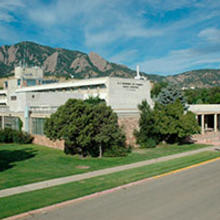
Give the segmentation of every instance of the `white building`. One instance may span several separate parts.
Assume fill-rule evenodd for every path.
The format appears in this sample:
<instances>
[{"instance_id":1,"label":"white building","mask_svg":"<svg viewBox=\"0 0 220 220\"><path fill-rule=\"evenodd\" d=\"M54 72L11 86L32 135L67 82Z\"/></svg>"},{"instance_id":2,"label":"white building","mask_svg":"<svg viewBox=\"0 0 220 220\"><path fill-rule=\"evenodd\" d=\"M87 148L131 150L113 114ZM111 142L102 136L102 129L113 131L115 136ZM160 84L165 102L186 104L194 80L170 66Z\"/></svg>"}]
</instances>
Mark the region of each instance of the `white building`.
<instances>
[{"instance_id":1,"label":"white building","mask_svg":"<svg viewBox=\"0 0 220 220\"><path fill-rule=\"evenodd\" d=\"M30 68L24 67L17 67L15 70L15 78L6 82L5 81L4 90L0 91L0 119L2 128L7 127L17 128L18 124L18 116L23 122L23 129L28 132L34 134L43 134L43 127L44 119L50 116L51 113L55 112L57 108L71 98L82 99L86 99L90 96L98 96L106 101L107 105L111 106L116 113L121 117L128 116L138 116L139 114L137 106L145 99L153 107L153 103L150 97L151 84L148 80L135 79L115 78L109 77L85 79L81 80L73 80L68 82L44 84L43 75L43 71L37 67Z\"/></svg>"}]
</instances>

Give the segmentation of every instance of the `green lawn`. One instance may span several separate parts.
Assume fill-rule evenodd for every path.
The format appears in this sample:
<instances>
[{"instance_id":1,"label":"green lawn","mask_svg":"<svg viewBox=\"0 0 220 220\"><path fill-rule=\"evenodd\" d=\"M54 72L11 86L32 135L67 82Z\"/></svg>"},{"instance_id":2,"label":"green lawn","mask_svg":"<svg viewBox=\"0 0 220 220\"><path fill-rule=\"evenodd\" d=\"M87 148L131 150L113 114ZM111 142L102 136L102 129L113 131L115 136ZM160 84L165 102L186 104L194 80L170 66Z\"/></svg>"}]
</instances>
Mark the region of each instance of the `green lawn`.
<instances>
[{"instance_id":1,"label":"green lawn","mask_svg":"<svg viewBox=\"0 0 220 220\"><path fill-rule=\"evenodd\" d=\"M104 190L121 185L125 184L145 178L150 177L185 167L211 159L215 158L220 157L220 152L214 152L208 151L194 155L159 163L128 170L115 173L92 178L76 182L70 183L41 190L30 192L20 194L3 198L0 198L0 218L2 218L18 214L24 212L43 207L64 201L80 197Z\"/></svg>"},{"instance_id":2,"label":"green lawn","mask_svg":"<svg viewBox=\"0 0 220 220\"><path fill-rule=\"evenodd\" d=\"M163 147L160 147L153 149L138 150L130 154L126 157L110 158L87 158L83 159L78 156L65 155L62 151L41 146L35 145L2 144L0 147L0 189L2 189L31 183L50 179L60 177L77 174L100 169L145 160L182 152L207 147L207 145L183 145L179 146L175 145Z\"/></svg>"}]
</instances>

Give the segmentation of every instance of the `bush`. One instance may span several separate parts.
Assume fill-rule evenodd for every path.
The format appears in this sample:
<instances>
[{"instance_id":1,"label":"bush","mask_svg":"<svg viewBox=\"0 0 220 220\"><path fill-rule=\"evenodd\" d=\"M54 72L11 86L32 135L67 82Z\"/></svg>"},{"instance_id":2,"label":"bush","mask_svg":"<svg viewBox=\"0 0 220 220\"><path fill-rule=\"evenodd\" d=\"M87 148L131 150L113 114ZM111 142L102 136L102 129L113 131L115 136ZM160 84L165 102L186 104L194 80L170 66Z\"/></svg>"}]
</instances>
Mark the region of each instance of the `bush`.
<instances>
[{"instance_id":1,"label":"bush","mask_svg":"<svg viewBox=\"0 0 220 220\"><path fill-rule=\"evenodd\" d=\"M13 142L13 138L15 134L15 130L13 130L9 128L4 128L6 129L0 130L0 142L3 143L11 143Z\"/></svg>"},{"instance_id":2,"label":"bush","mask_svg":"<svg viewBox=\"0 0 220 220\"><path fill-rule=\"evenodd\" d=\"M33 139L33 137L29 134L25 132L17 131L16 130L15 135L13 138L13 142L16 143L23 144L27 144L32 143Z\"/></svg>"},{"instance_id":3,"label":"bush","mask_svg":"<svg viewBox=\"0 0 220 220\"><path fill-rule=\"evenodd\" d=\"M29 134L25 132L15 130L8 128L4 128L6 129L0 130L0 142L3 143L12 143L27 144L32 143L33 137Z\"/></svg>"},{"instance_id":4,"label":"bush","mask_svg":"<svg viewBox=\"0 0 220 220\"><path fill-rule=\"evenodd\" d=\"M103 157L122 157L127 156L130 150L128 147L128 149L123 147L114 146L111 148L106 150L103 155L105 156Z\"/></svg>"},{"instance_id":5,"label":"bush","mask_svg":"<svg viewBox=\"0 0 220 220\"><path fill-rule=\"evenodd\" d=\"M156 147L157 143L156 140L155 140L152 138L148 138L145 142L141 144L141 148L152 148Z\"/></svg>"}]
</instances>

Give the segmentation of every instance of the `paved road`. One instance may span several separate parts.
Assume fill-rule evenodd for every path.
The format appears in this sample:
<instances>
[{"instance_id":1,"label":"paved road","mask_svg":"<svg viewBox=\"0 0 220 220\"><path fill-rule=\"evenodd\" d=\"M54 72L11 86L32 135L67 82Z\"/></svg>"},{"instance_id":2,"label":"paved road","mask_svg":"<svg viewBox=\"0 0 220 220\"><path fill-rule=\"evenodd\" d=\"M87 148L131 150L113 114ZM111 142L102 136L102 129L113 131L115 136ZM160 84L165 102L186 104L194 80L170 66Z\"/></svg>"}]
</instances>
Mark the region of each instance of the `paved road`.
<instances>
[{"instance_id":1,"label":"paved road","mask_svg":"<svg viewBox=\"0 0 220 220\"><path fill-rule=\"evenodd\" d=\"M58 208L46 213L37 214L24 219L39 220L121 220L202 220L220 220L220 161L216 161L205 165L187 170L174 174L156 179L122 190L88 200L79 202L59 208Z\"/></svg>"}]
</instances>

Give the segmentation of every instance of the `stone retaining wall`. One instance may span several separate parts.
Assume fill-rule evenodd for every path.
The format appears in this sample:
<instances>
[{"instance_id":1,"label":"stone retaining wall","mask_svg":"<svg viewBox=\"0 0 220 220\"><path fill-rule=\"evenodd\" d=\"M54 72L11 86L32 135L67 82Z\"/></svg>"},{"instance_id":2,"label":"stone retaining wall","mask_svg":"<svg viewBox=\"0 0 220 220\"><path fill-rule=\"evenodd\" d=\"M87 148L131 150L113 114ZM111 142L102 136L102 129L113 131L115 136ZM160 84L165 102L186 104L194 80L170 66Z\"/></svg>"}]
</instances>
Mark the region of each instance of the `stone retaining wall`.
<instances>
[{"instance_id":1,"label":"stone retaining wall","mask_svg":"<svg viewBox=\"0 0 220 220\"><path fill-rule=\"evenodd\" d=\"M196 142L194 143L203 144L219 145L220 145L220 132L208 132L202 135L202 134L193 135L192 139Z\"/></svg>"},{"instance_id":2,"label":"stone retaining wall","mask_svg":"<svg viewBox=\"0 0 220 220\"><path fill-rule=\"evenodd\" d=\"M128 117L123 117L119 118L118 122L120 127L121 125L126 135L126 144L131 145L135 147L137 147L136 142L136 141L135 137L133 133L135 129L138 129L139 125L138 127L139 116L132 116Z\"/></svg>"},{"instance_id":3,"label":"stone retaining wall","mask_svg":"<svg viewBox=\"0 0 220 220\"><path fill-rule=\"evenodd\" d=\"M37 135L33 135L34 138L33 143L36 144L46 146L53 148L60 149L60 150L64 150L64 141L52 141L48 138L45 136Z\"/></svg>"}]
</instances>

